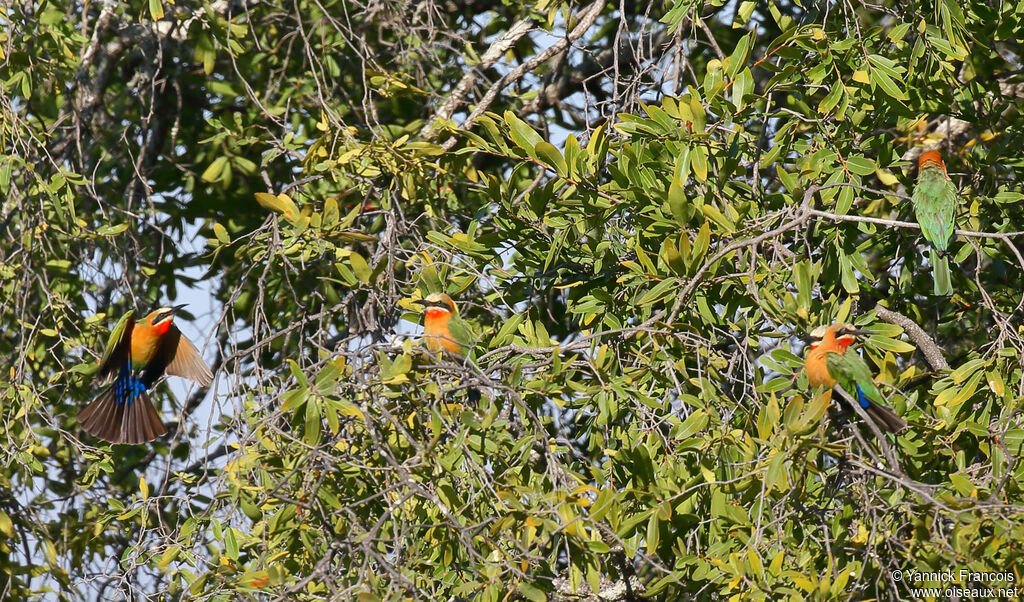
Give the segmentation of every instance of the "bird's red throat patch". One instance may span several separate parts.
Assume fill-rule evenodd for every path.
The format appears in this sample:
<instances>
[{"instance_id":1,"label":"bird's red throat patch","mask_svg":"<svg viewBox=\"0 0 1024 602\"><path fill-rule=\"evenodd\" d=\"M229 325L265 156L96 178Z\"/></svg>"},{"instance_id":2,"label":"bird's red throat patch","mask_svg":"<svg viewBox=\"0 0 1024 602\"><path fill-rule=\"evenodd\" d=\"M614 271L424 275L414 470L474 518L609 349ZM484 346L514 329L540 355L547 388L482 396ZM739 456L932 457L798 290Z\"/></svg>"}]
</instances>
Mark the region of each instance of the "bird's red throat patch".
<instances>
[{"instance_id":1,"label":"bird's red throat patch","mask_svg":"<svg viewBox=\"0 0 1024 602\"><path fill-rule=\"evenodd\" d=\"M850 335L851 336L843 336L836 339L836 345L841 353L846 351L849 346L857 340L854 336Z\"/></svg>"},{"instance_id":2,"label":"bird's red throat patch","mask_svg":"<svg viewBox=\"0 0 1024 602\"><path fill-rule=\"evenodd\" d=\"M427 309L426 316L430 320L442 319L450 316L451 312L445 309L433 307Z\"/></svg>"}]
</instances>

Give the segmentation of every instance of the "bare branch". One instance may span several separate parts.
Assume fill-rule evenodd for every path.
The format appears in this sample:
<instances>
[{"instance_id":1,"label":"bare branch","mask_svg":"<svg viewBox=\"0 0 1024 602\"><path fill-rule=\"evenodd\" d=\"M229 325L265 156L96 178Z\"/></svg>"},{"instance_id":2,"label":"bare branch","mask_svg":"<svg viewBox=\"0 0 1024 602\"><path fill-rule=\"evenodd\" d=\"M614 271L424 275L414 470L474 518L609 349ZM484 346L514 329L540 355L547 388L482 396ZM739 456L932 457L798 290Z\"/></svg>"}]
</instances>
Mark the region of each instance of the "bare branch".
<instances>
[{"instance_id":1,"label":"bare branch","mask_svg":"<svg viewBox=\"0 0 1024 602\"><path fill-rule=\"evenodd\" d=\"M578 23L566 37L557 41L548 48L517 67L493 84L475 108L459 128L463 130L469 129L482 114L487 111L500 92L513 82L539 66L563 50L584 35L589 28L593 25L605 4L604 0L596 0L578 15ZM458 141L454 138L450 138L442 146L449 151Z\"/></svg>"},{"instance_id":2,"label":"bare branch","mask_svg":"<svg viewBox=\"0 0 1024 602\"><path fill-rule=\"evenodd\" d=\"M921 327L908 317L884 307L879 303L874 308L878 316L884 321L902 327L910 340L914 342L919 350L924 354L925 358L932 370L949 370L950 368L937 344Z\"/></svg>"},{"instance_id":3,"label":"bare branch","mask_svg":"<svg viewBox=\"0 0 1024 602\"><path fill-rule=\"evenodd\" d=\"M515 22L497 41L496 40L480 58L480 64L473 68L468 68L462 78L439 108L433 117L420 131L420 137L431 139L436 133L436 125L438 121L447 121L455 111L466 99L467 94L478 78L479 73L489 68L520 40L525 35L529 32L532 21L531 17L525 17Z\"/></svg>"}]
</instances>

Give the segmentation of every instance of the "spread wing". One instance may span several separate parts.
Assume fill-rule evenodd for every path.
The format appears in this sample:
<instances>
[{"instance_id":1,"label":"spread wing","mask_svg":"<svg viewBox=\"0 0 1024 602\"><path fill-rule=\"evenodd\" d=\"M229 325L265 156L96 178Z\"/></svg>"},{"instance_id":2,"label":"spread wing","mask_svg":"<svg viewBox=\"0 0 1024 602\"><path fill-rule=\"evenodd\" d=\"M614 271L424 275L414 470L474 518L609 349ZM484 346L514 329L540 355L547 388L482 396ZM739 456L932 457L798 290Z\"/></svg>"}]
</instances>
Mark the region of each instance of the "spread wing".
<instances>
[{"instance_id":1,"label":"spread wing","mask_svg":"<svg viewBox=\"0 0 1024 602\"><path fill-rule=\"evenodd\" d=\"M189 379L204 387L209 386L213 381L213 375L197 349L191 341L180 333L172 324L171 328L176 331L179 338L174 356L167 368L167 374L178 376Z\"/></svg>"},{"instance_id":2,"label":"spread wing","mask_svg":"<svg viewBox=\"0 0 1024 602\"><path fill-rule=\"evenodd\" d=\"M180 331L176 326L171 325L161 339L161 343L154 357L146 367L142 376L142 380L148 388L165 373L169 375L179 376L196 382L202 386L209 386L213 380L213 376L196 348Z\"/></svg>"},{"instance_id":3,"label":"spread wing","mask_svg":"<svg viewBox=\"0 0 1024 602\"><path fill-rule=\"evenodd\" d=\"M134 310L130 310L121 317L112 330L103 355L100 361L100 366L97 376L101 381L107 381L117 374L123 364L130 360L131 342L131 335L135 322L133 316Z\"/></svg>"}]
</instances>

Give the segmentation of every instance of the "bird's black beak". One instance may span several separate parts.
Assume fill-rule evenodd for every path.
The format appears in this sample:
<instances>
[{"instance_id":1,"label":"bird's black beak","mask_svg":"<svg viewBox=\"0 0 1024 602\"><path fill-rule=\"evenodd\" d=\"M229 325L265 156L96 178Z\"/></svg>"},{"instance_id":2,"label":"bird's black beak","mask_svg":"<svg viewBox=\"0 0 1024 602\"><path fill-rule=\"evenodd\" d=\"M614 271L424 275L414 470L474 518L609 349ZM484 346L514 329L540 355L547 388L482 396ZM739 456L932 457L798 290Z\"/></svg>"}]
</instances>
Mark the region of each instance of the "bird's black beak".
<instances>
[{"instance_id":1,"label":"bird's black beak","mask_svg":"<svg viewBox=\"0 0 1024 602\"><path fill-rule=\"evenodd\" d=\"M178 311L187 306L187 304L181 304L169 308L165 311L161 313L154 319L154 323L158 323L168 319L175 315Z\"/></svg>"}]
</instances>

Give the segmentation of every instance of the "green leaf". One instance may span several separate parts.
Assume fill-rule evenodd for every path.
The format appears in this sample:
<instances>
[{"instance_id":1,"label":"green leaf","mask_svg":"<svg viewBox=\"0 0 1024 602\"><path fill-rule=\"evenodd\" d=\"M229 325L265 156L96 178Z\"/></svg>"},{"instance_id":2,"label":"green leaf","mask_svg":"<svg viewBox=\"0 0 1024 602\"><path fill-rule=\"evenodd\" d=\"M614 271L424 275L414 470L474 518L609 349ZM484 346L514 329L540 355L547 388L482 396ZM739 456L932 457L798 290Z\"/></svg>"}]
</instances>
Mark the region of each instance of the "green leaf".
<instances>
[{"instance_id":1,"label":"green leaf","mask_svg":"<svg viewBox=\"0 0 1024 602\"><path fill-rule=\"evenodd\" d=\"M302 439L308 444L315 446L319 444L321 439L321 435L322 417L320 404L317 398L312 396L307 399L305 407L305 431Z\"/></svg>"},{"instance_id":2,"label":"green leaf","mask_svg":"<svg viewBox=\"0 0 1024 602\"><path fill-rule=\"evenodd\" d=\"M514 142L522 149L532 156L537 157L536 148L537 144L544 140L527 124L510 111L504 112L504 118L510 129L510 134Z\"/></svg>"},{"instance_id":3,"label":"green leaf","mask_svg":"<svg viewBox=\"0 0 1024 602\"><path fill-rule=\"evenodd\" d=\"M234 528L228 528L224 534L225 552L228 557L234 560L238 560L238 556L239 550L237 540L234 534Z\"/></svg>"},{"instance_id":4,"label":"green leaf","mask_svg":"<svg viewBox=\"0 0 1024 602\"><path fill-rule=\"evenodd\" d=\"M679 285L675 278L667 278L656 285L645 293L637 300L637 304L641 306L650 305L667 297L673 293L674 289Z\"/></svg>"},{"instance_id":5,"label":"green leaf","mask_svg":"<svg viewBox=\"0 0 1024 602\"><path fill-rule=\"evenodd\" d=\"M648 520L646 535L646 548L649 554L656 554L660 541L660 523L657 512L653 512L650 516Z\"/></svg>"},{"instance_id":6,"label":"green leaf","mask_svg":"<svg viewBox=\"0 0 1024 602\"><path fill-rule=\"evenodd\" d=\"M729 78L735 78L740 71L745 68L750 44L754 34L751 32L739 39L730 57L728 73Z\"/></svg>"},{"instance_id":7,"label":"green leaf","mask_svg":"<svg viewBox=\"0 0 1024 602\"><path fill-rule=\"evenodd\" d=\"M568 172L566 161L555 147L546 141L541 141L536 144L535 149L539 159L547 165L555 169L556 173L562 177L566 177Z\"/></svg>"},{"instance_id":8,"label":"green leaf","mask_svg":"<svg viewBox=\"0 0 1024 602\"><path fill-rule=\"evenodd\" d=\"M869 73L869 77L873 85L877 86L887 95L897 100L908 100L909 98L903 90L901 86L896 83L891 77L883 72L879 69L872 69Z\"/></svg>"},{"instance_id":9,"label":"green leaf","mask_svg":"<svg viewBox=\"0 0 1024 602\"><path fill-rule=\"evenodd\" d=\"M322 229L331 229L340 222L340 212L337 200L333 197L328 197L325 202L321 224Z\"/></svg>"},{"instance_id":10,"label":"green leaf","mask_svg":"<svg viewBox=\"0 0 1024 602\"><path fill-rule=\"evenodd\" d=\"M874 161L861 155L852 155L846 159L846 167L853 173L862 176L868 176L874 174L876 169L876 165Z\"/></svg>"},{"instance_id":11,"label":"green leaf","mask_svg":"<svg viewBox=\"0 0 1024 602\"><path fill-rule=\"evenodd\" d=\"M353 272L362 284L369 284L371 280L372 272L367 262L360 254L353 251L348 255L348 260Z\"/></svg>"},{"instance_id":12,"label":"green leaf","mask_svg":"<svg viewBox=\"0 0 1024 602\"><path fill-rule=\"evenodd\" d=\"M696 410L689 415L683 422L675 437L681 439L685 439L691 437L705 428L710 420L708 413L704 410Z\"/></svg>"},{"instance_id":13,"label":"green leaf","mask_svg":"<svg viewBox=\"0 0 1024 602\"><path fill-rule=\"evenodd\" d=\"M909 353L915 351L916 347L904 341L894 339L875 335L868 337L868 343L880 349L897 353Z\"/></svg>"},{"instance_id":14,"label":"green leaf","mask_svg":"<svg viewBox=\"0 0 1024 602\"><path fill-rule=\"evenodd\" d=\"M690 164L695 177L701 182L706 182L708 174L708 167L706 154L704 148L701 146L696 146L691 148Z\"/></svg>"},{"instance_id":15,"label":"green leaf","mask_svg":"<svg viewBox=\"0 0 1024 602\"><path fill-rule=\"evenodd\" d=\"M225 227L219 223L215 223L213 226L213 230L216 238L223 244L229 244L231 241L230 237Z\"/></svg>"},{"instance_id":16,"label":"green leaf","mask_svg":"<svg viewBox=\"0 0 1024 602\"><path fill-rule=\"evenodd\" d=\"M520 582L517 587L519 592L527 599L533 602L545 602L547 599L545 592L533 585L526 582Z\"/></svg>"},{"instance_id":17,"label":"green leaf","mask_svg":"<svg viewBox=\"0 0 1024 602\"><path fill-rule=\"evenodd\" d=\"M128 230L129 224L127 223L122 223L120 224L103 226L97 229L96 233L101 236L109 237L111 236L115 236Z\"/></svg>"},{"instance_id":18,"label":"green leaf","mask_svg":"<svg viewBox=\"0 0 1024 602\"><path fill-rule=\"evenodd\" d=\"M949 376L955 384L961 384L976 372L990 365L991 359L976 358L966 362L954 370Z\"/></svg>"},{"instance_id":19,"label":"green leaf","mask_svg":"<svg viewBox=\"0 0 1024 602\"><path fill-rule=\"evenodd\" d=\"M717 225L723 233L728 234L732 233L736 228L735 224L713 205L709 204L705 204L700 208L703 215Z\"/></svg>"},{"instance_id":20,"label":"green leaf","mask_svg":"<svg viewBox=\"0 0 1024 602\"><path fill-rule=\"evenodd\" d=\"M733 81L732 95L732 103L739 111L744 105L744 97L751 93L754 88L754 80L749 68L745 68Z\"/></svg>"},{"instance_id":21,"label":"green leaf","mask_svg":"<svg viewBox=\"0 0 1024 602\"><path fill-rule=\"evenodd\" d=\"M526 313L518 313L513 315L508 319L503 321L501 327L489 343L490 348L497 348L511 343L514 335L520 325L526 318Z\"/></svg>"},{"instance_id":22,"label":"green leaf","mask_svg":"<svg viewBox=\"0 0 1024 602\"><path fill-rule=\"evenodd\" d=\"M288 195L284 194L275 195L260 192L254 195L258 203L263 207L282 214L289 222L296 223L300 216L300 213L297 207Z\"/></svg>"},{"instance_id":23,"label":"green leaf","mask_svg":"<svg viewBox=\"0 0 1024 602\"><path fill-rule=\"evenodd\" d=\"M690 266L695 269L703 260L703 258L710 246L710 227L709 222L705 220L698 232L688 256L687 261Z\"/></svg>"},{"instance_id":24,"label":"green leaf","mask_svg":"<svg viewBox=\"0 0 1024 602\"><path fill-rule=\"evenodd\" d=\"M752 14L757 6L757 2L754 0L745 0L739 4L739 6L735 13L733 23L734 28L744 27L749 21Z\"/></svg>"},{"instance_id":25,"label":"green leaf","mask_svg":"<svg viewBox=\"0 0 1024 602\"><path fill-rule=\"evenodd\" d=\"M841 282L845 291L852 294L859 292L859 285L852 264L848 255L841 253L839 258Z\"/></svg>"},{"instance_id":26,"label":"green leaf","mask_svg":"<svg viewBox=\"0 0 1024 602\"><path fill-rule=\"evenodd\" d=\"M799 309L805 314L809 311L811 302L812 286L812 282L810 270L810 263L807 261L800 261L794 267L794 279L797 289L797 300Z\"/></svg>"},{"instance_id":27,"label":"green leaf","mask_svg":"<svg viewBox=\"0 0 1024 602\"><path fill-rule=\"evenodd\" d=\"M844 92L844 88L840 80L836 80L833 84L829 93L821 101L818 106L817 111L822 114L826 114L832 111L838 104L841 99Z\"/></svg>"},{"instance_id":28,"label":"green leaf","mask_svg":"<svg viewBox=\"0 0 1024 602\"><path fill-rule=\"evenodd\" d=\"M784 492L789 490L785 469L786 453L779 452L774 454L768 468L764 481L769 490L774 489L780 492Z\"/></svg>"},{"instance_id":29,"label":"green leaf","mask_svg":"<svg viewBox=\"0 0 1024 602\"><path fill-rule=\"evenodd\" d=\"M228 161L228 157L224 156L220 156L211 163L204 171L201 175L201 179L205 182L211 183L217 181L223 173Z\"/></svg>"},{"instance_id":30,"label":"green leaf","mask_svg":"<svg viewBox=\"0 0 1024 602\"><path fill-rule=\"evenodd\" d=\"M669 185L668 196L669 207L672 214L676 219L677 223L681 225L685 225L688 219L688 213L686 209L688 201L682 186L682 182L677 178L673 178Z\"/></svg>"}]
</instances>

